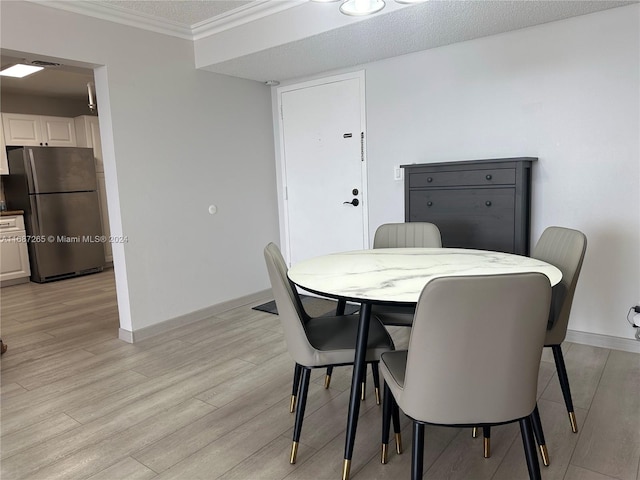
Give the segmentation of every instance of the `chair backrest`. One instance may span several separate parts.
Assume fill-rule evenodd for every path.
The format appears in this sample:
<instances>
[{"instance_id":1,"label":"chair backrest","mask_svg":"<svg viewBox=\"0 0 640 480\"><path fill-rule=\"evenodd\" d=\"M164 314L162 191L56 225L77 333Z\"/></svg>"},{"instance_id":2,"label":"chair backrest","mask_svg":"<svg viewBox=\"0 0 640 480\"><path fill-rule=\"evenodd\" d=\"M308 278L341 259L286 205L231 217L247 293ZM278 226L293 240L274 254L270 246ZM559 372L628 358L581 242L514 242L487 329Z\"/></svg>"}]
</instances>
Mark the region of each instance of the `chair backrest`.
<instances>
[{"instance_id":1,"label":"chair backrest","mask_svg":"<svg viewBox=\"0 0 640 480\"><path fill-rule=\"evenodd\" d=\"M461 424L497 423L515 420L529 415L535 407L538 374L551 295L551 287L547 277L539 273L514 274L436 278L427 284L420 295L409 342L404 388L398 402L405 413L414 419L432 423Z\"/></svg>"},{"instance_id":2,"label":"chair backrest","mask_svg":"<svg viewBox=\"0 0 640 480\"><path fill-rule=\"evenodd\" d=\"M422 247L426 248L431 247L438 248L442 247L441 234L437 226L431 223L425 222L409 222L407 223L395 223L383 224L377 228L374 238L373 248L403 248Z\"/></svg>"},{"instance_id":3,"label":"chair backrest","mask_svg":"<svg viewBox=\"0 0 640 480\"><path fill-rule=\"evenodd\" d=\"M286 263L278 247L273 243L269 243L264 250L264 255L276 305L283 329L288 351L295 361L301 365L312 366L314 359L314 349L309 342L303 325L306 318L298 293L287 276L287 268Z\"/></svg>"},{"instance_id":4,"label":"chair backrest","mask_svg":"<svg viewBox=\"0 0 640 480\"><path fill-rule=\"evenodd\" d=\"M546 345L559 345L565 338L574 295L579 275L582 265L586 249L587 241L586 237L582 232L566 228L553 226L546 228L533 250L532 257L554 265L562 271L562 279L560 283L553 287L551 307L548 321Z\"/></svg>"}]
</instances>

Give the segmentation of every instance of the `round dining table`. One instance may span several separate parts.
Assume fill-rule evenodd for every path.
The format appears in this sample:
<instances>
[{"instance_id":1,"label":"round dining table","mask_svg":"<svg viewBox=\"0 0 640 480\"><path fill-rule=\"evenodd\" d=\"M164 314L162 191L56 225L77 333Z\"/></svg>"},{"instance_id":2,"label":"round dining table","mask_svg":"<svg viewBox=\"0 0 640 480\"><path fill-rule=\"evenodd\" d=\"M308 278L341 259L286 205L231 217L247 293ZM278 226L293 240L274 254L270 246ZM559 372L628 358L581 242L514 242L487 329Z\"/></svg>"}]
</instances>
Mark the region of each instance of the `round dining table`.
<instances>
[{"instance_id":1,"label":"round dining table","mask_svg":"<svg viewBox=\"0 0 640 480\"><path fill-rule=\"evenodd\" d=\"M351 387L342 478L348 480L355 441L361 394L361 382L365 373L365 356L371 309L372 304L415 305L425 285L433 278L448 276L493 275L532 272L539 272L547 276L552 287L561 281L562 273L558 268L543 261L524 256L492 251L450 248L382 248L334 253L304 260L292 266L288 271L288 277L297 286L307 291L326 297L337 299L342 306L346 301L360 304L358 329Z\"/></svg>"}]
</instances>

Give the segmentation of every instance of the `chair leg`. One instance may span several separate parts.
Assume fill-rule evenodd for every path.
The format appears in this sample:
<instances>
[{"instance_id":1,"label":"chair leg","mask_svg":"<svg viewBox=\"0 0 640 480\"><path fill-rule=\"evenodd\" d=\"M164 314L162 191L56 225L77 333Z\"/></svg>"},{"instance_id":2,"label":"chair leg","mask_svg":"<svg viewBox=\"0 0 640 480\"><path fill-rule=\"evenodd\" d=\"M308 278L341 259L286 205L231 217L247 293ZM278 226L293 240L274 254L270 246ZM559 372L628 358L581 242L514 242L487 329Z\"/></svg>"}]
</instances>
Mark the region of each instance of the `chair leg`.
<instances>
[{"instance_id":1,"label":"chair leg","mask_svg":"<svg viewBox=\"0 0 640 480\"><path fill-rule=\"evenodd\" d=\"M302 366L296 363L294 370L293 383L292 388L292 392L290 402L290 413L294 413L296 406L296 401L299 389L301 373L302 373Z\"/></svg>"},{"instance_id":2,"label":"chair leg","mask_svg":"<svg viewBox=\"0 0 640 480\"><path fill-rule=\"evenodd\" d=\"M490 447L491 427L489 426L483 426L483 450L484 458L490 458L491 454Z\"/></svg>"},{"instance_id":3,"label":"chair leg","mask_svg":"<svg viewBox=\"0 0 640 480\"><path fill-rule=\"evenodd\" d=\"M363 402L366 398L366 363L365 366L364 372L362 377L361 386L361 399Z\"/></svg>"},{"instance_id":4,"label":"chair leg","mask_svg":"<svg viewBox=\"0 0 640 480\"><path fill-rule=\"evenodd\" d=\"M329 388L331 380L331 378L333 370L334 367L330 366L331 367L327 367L326 373L325 375L324 388L327 389Z\"/></svg>"},{"instance_id":5,"label":"chair leg","mask_svg":"<svg viewBox=\"0 0 640 480\"><path fill-rule=\"evenodd\" d=\"M412 454L411 477L412 480L422 480L423 474L423 463L424 441L424 424L413 421L413 437Z\"/></svg>"},{"instance_id":6,"label":"chair leg","mask_svg":"<svg viewBox=\"0 0 640 480\"><path fill-rule=\"evenodd\" d=\"M550 463L542 426L539 411L537 404L531 416L533 429L536 441L538 445L543 463L545 466L549 466Z\"/></svg>"},{"instance_id":7,"label":"chair leg","mask_svg":"<svg viewBox=\"0 0 640 480\"><path fill-rule=\"evenodd\" d=\"M541 480L541 474L535 446L534 434L533 433L531 416L529 416L519 420L522 438L529 475L530 480Z\"/></svg>"},{"instance_id":8,"label":"chair leg","mask_svg":"<svg viewBox=\"0 0 640 480\"><path fill-rule=\"evenodd\" d=\"M376 402L377 406L381 404L380 399L380 380L378 363L373 362L375 363L371 363L372 374L374 385L374 390Z\"/></svg>"},{"instance_id":9,"label":"chair leg","mask_svg":"<svg viewBox=\"0 0 640 480\"><path fill-rule=\"evenodd\" d=\"M396 446L396 453L399 455L403 453L401 433L400 425L400 421L399 408L395 398L391 397L392 407L392 415Z\"/></svg>"},{"instance_id":10,"label":"chair leg","mask_svg":"<svg viewBox=\"0 0 640 480\"><path fill-rule=\"evenodd\" d=\"M560 345L552 345L551 347L553 352L554 358L556 364L557 372L566 407L568 412L572 430L576 434L578 430L571 394L567 372L561 347Z\"/></svg>"},{"instance_id":11,"label":"chair leg","mask_svg":"<svg viewBox=\"0 0 640 480\"><path fill-rule=\"evenodd\" d=\"M290 460L290 464L295 464L300 436L301 434L302 426L306 404L310 380L311 369L303 367L301 367L302 371L298 402L294 427L293 438Z\"/></svg>"},{"instance_id":12,"label":"chair leg","mask_svg":"<svg viewBox=\"0 0 640 480\"><path fill-rule=\"evenodd\" d=\"M473 427L472 430L472 438L477 438L478 434L478 427Z\"/></svg>"},{"instance_id":13,"label":"chair leg","mask_svg":"<svg viewBox=\"0 0 640 480\"><path fill-rule=\"evenodd\" d=\"M384 382L383 408L382 427L381 457L381 463L386 465L388 457L388 452L389 434L392 412L392 394L386 382Z\"/></svg>"}]
</instances>

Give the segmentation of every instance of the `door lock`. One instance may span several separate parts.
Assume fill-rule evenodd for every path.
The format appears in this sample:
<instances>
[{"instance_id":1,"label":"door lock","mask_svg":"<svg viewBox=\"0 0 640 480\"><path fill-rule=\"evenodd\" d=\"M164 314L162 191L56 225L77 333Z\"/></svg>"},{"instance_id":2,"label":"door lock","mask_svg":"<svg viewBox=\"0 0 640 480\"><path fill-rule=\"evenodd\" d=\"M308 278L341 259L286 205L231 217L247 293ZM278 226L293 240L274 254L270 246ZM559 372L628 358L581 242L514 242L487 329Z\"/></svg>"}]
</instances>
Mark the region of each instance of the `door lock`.
<instances>
[{"instance_id":1,"label":"door lock","mask_svg":"<svg viewBox=\"0 0 640 480\"><path fill-rule=\"evenodd\" d=\"M359 201L357 198L355 198L350 202L346 201L342 203L345 204L350 204L354 206L358 206L360 202Z\"/></svg>"}]
</instances>

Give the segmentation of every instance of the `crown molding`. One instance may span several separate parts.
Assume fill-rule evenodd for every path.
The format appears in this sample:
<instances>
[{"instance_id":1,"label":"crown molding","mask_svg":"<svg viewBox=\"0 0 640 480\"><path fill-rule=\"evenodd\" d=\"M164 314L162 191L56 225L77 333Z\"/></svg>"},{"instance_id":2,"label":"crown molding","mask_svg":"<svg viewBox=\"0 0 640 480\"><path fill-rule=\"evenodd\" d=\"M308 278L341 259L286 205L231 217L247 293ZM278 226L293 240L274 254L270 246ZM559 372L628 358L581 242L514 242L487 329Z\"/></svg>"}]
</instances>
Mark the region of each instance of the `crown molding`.
<instances>
[{"instance_id":1,"label":"crown molding","mask_svg":"<svg viewBox=\"0 0 640 480\"><path fill-rule=\"evenodd\" d=\"M198 40L239 26L265 17L306 3L307 0L257 0L249 4L243 6L211 19L195 24L191 26L193 36L193 40Z\"/></svg>"},{"instance_id":2,"label":"crown molding","mask_svg":"<svg viewBox=\"0 0 640 480\"><path fill-rule=\"evenodd\" d=\"M193 39L191 28L186 25L162 19L120 7L81 0L72 1L42 0L27 0L29 2L66 11L134 27L189 40Z\"/></svg>"},{"instance_id":3,"label":"crown molding","mask_svg":"<svg viewBox=\"0 0 640 480\"><path fill-rule=\"evenodd\" d=\"M221 15L192 25L188 25L161 18L110 4L103 4L99 2L82 0L26 0L32 3L75 13L150 31L193 41L201 39L284 10L306 3L306 0L257 0Z\"/></svg>"}]
</instances>

